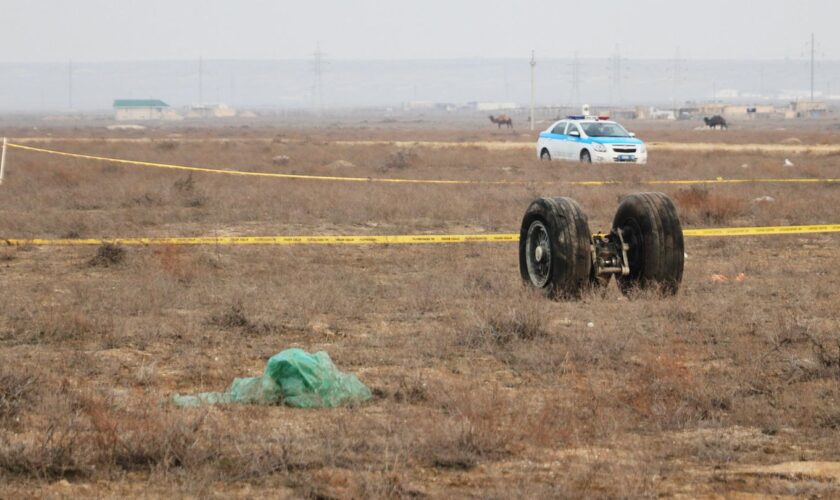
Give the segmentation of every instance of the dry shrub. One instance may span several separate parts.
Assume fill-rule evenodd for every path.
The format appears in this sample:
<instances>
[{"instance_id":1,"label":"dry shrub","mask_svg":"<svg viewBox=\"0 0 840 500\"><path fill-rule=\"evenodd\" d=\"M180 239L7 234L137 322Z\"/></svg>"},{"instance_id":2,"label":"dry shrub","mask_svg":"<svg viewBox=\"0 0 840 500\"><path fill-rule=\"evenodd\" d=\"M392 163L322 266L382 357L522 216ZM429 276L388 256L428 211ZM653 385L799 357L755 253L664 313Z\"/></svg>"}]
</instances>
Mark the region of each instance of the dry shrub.
<instances>
[{"instance_id":1,"label":"dry shrub","mask_svg":"<svg viewBox=\"0 0 840 500\"><path fill-rule=\"evenodd\" d=\"M176 198L180 200L180 205L190 208L196 208L204 206L208 202L208 197L203 190L198 188L197 184L191 171L186 177L177 180L173 183L172 190Z\"/></svg>"},{"instance_id":2,"label":"dry shrub","mask_svg":"<svg viewBox=\"0 0 840 500\"><path fill-rule=\"evenodd\" d=\"M237 301L229 306L226 310L218 314L212 315L209 320L210 324L223 328L249 328L253 326L253 324L246 315L242 303Z\"/></svg>"},{"instance_id":3,"label":"dry shrub","mask_svg":"<svg viewBox=\"0 0 840 500\"><path fill-rule=\"evenodd\" d=\"M6 248L0 249L0 262L8 262L13 261L16 257L16 251L17 251L15 247Z\"/></svg>"},{"instance_id":4,"label":"dry shrub","mask_svg":"<svg viewBox=\"0 0 840 500\"><path fill-rule=\"evenodd\" d=\"M213 463L222 454L218 429L208 427L206 412L191 418L173 414L160 409L154 404L140 405L137 411L119 410L110 402L102 397L73 393L63 393L50 398L45 404L52 404L46 428L34 433L31 439L0 438L0 470L19 476L52 480L62 478L88 477L99 471L165 471L177 468L195 470L206 464Z\"/></svg>"},{"instance_id":5,"label":"dry shrub","mask_svg":"<svg viewBox=\"0 0 840 500\"><path fill-rule=\"evenodd\" d=\"M220 313L212 315L208 320L208 324L226 329L237 329L252 334L268 334L277 331L277 326L271 323L249 318L241 301L236 301L225 310Z\"/></svg>"},{"instance_id":6,"label":"dry shrub","mask_svg":"<svg viewBox=\"0 0 840 500\"><path fill-rule=\"evenodd\" d=\"M28 436L13 440L12 435L0 434L0 471L23 477L48 480L64 478L76 478L89 476L93 470L90 461L92 454L91 444L85 440L83 423L78 410L72 406L64 394L49 397L45 403L49 405L50 411L46 416L46 427L38 432L31 432Z\"/></svg>"},{"instance_id":7,"label":"dry shrub","mask_svg":"<svg viewBox=\"0 0 840 500\"><path fill-rule=\"evenodd\" d=\"M822 375L827 378L835 378L840 379L840 334L836 333L814 333L806 331L805 335L810 343L817 363Z\"/></svg>"},{"instance_id":8,"label":"dry shrub","mask_svg":"<svg viewBox=\"0 0 840 500\"><path fill-rule=\"evenodd\" d=\"M459 342L468 347L494 347L505 346L515 341L530 341L548 336L545 325L545 313L539 309L538 305L522 302L506 310L490 309L474 313L465 327L465 333L459 338Z\"/></svg>"},{"instance_id":9,"label":"dry shrub","mask_svg":"<svg viewBox=\"0 0 840 500\"><path fill-rule=\"evenodd\" d=\"M135 412L117 410L105 400L96 397L84 396L78 401L82 411L88 418L93 430L91 437L98 451L97 464L113 466L125 471L138 470L170 469L176 467L190 468L212 461L221 455L217 431L207 427L207 413L200 413L192 418L188 418L150 406Z\"/></svg>"},{"instance_id":10,"label":"dry shrub","mask_svg":"<svg viewBox=\"0 0 840 500\"><path fill-rule=\"evenodd\" d=\"M394 399L399 402L418 403L427 401L430 397L429 386L425 379L421 376L417 375L408 377L403 375L398 378L398 388L393 395Z\"/></svg>"},{"instance_id":11,"label":"dry shrub","mask_svg":"<svg viewBox=\"0 0 840 500\"><path fill-rule=\"evenodd\" d=\"M63 425L52 424L46 433L40 434L33 443L10 442L7 438L0 437L0 470L15 475L31 478L50 480L65 478L73 478L86 477L93 471L83 458L84 450L79 442L80 434L74 419L70 416L70 421Z\"/></svg>"},{"instance_id":12,"label":"dry shrub","mask_svg":"<svg viewBox=\"0 0 840 500\"><path fill-rule=\"evenodd\" d=\"M472 468L482 459L496 459L510 454L520 427L515 409L498 390L492 392L450 388L437 394L437 403L441 406L446 418L436 418L422 424L432 426L423 432L424 440L418 451L422 460L432 466L442 468L467 470Z\"/></svg>"},{"instance_id":13,"label":"dry shrub","mask_svg":"<svg viewBox=\"0 0 840 500\"><path fill-rule=\"evenodd\" d=\"M37 378L28 374L20 374L17 370L13 370L8 365L4 365L0 370L0 422L5 422L12 421L18 418L22 411L28 408L35 398L37 392L38 382Z\"/></svg>"},{"instance_id":14,"label":"dry shrub","mask_svg":"<svg viewBox=\"0 0 840 500\"><path fill-rule=\"evenodd\" d=\"M710 190L705 187L693 186L688 189L682 189L673 195L674 201L681 216L687 224L706 223L720 224L744 213L745 203L739 198Z\"/></svg>"},{"instance_id":15,"label":"dry shrub","mask_svg":"<svg viewBox=\"0 0 840 500\"><path fill-rule=\"evenodd\" d=\"M419 156L417 152L411 149L404 149L391 153L384 163L384 164L381 170L385 171L390 170L400 170L408 168L416 164L419 158Z\"/></svg>"},{"instance_id":16,"label":"dry shrub","mask_svg":"<svg viewBox=\"0 0 840 500\"><path fill-rule=\"evenodd\" d=\"M163 140L155 143L155 149L162 151L169 152L178 149L180 142L173 140Z\"/></svg>"},{"instance_id":17,"label":"dry shrub","mask_svg":"<svg viewBox=\"0 0 840 500\"><path fill-rule=\"evenodd\" d=\"M123 206L127 207L131 207L133 205L143 207L147 207L160 206L164 204L162 199L157 193L151 192L147 192L139 196L133 198Z\"/></svg>"},{"instance_id":18,"label":"dry shrub","mask_svg":"<svg viewBox=\"0 0 840 500\"><path fill-rule=\"evenodd\" d=\"M119 265L124 262L127 253L124 248L116 244L104 242L97 249L96 255L88 261L88 265L92 267L110 267Z\"/></svg>"},{"instance_id":19,"label":"dry shrub","mask_svg":"<svg viewBox=\"0 0 840 500\"><path fill-rule=\"evenodd\" d=\"M47 344L96 339L100 340L110 336L112 332L111 318L92 315L86 312L61 306L56 306L32 311L24 311L13 317L14 338L17 342L29 344Z\"/></svg>"},{"instance_id":20,"label":"dry shrub","mask_svg":"<svg viewBox=\"0 0 840 500\"><path fill-rule=\"evenodd\" d=\"M257 440L252 448L241 450L238 456L232 456L226 457L219 461L220 472L233 481L252 480L272 475L278 473L288 473L319 468L324 465L320 458L309 453L300 441L289 435L269 435Z\"/></svg>"},{"instance_id":21,"label":"dry shrub","mask_svg":"<svg viewBox=\"0 0 840 500\"><path fill-rule=\"evenodd\" d=\"M442 409L444 416L417 421L421 428L421 444L416 451L420 460L438 468L469 469L481 461L498 459L520 453L529 446L549 448L567 444L576 439L584 432L588 415L558 395L544 397L525 392L516 393L499 388L479 389L474 386L446 386L435 387L429 394L430 401Z\"/></svg>"}]
</instances>

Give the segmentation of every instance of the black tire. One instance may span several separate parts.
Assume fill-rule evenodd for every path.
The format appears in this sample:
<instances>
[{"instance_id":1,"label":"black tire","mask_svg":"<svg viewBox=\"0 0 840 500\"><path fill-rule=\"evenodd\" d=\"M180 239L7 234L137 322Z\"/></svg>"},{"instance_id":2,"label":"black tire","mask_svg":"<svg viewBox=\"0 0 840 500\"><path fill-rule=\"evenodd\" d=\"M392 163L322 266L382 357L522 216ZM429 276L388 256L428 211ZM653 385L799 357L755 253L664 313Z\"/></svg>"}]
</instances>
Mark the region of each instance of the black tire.
<instances>
[{"instance_id":1,"label":"black tire","mask_svg":"<svg viewBox=\"0 0 840 500\"><path fill-rule=\"evenodd\" d=\"M531 203L523 217L519 242L519 260L522 279L528 285L542 290L550 297L560 299L570 299L579 298L584 290L591 285L590 278L592 270L591 237L587 218L577 203L570 198L558 197L556 198L540 198Z\"/></svg>"},{"instance_id":2,"label":"black tire","mask_svg":"<svg viewBox=\"0 0 840 500\"><path fill-rule=\"evenodd\" d=\"M545 148L541 150L540 156L540 160L546 161L550 161L551 160L551 156L549 151Z\"/></svg>"},{"instance_id":3,"label":"black tire","mask_svg":"<svg viewBox=\"0 0 840 500\"><path fill-rule=\"evenodd\" d=\"M683 233L676 209L671 200L664 193L636 193L627 196L622 200L614 218L613 227L622 230L623 239L629 246L628 257L630 272L627 276L617 275L616 280L622 293L627 294L635 289L657 289L666 295L676 294L681 283L684 265L684 244Z\"/></svg>"},{"instance_id":4,"label":"black tire","mask_svg":"<svg viewBox=\"0 0 840 500\"><path fill-rule=\"evenodd\" d=\"M592 163L591 155L589 151L584 149L581 153L580 155L580 159L581 163Z\"/></svg>"}]
</instances>

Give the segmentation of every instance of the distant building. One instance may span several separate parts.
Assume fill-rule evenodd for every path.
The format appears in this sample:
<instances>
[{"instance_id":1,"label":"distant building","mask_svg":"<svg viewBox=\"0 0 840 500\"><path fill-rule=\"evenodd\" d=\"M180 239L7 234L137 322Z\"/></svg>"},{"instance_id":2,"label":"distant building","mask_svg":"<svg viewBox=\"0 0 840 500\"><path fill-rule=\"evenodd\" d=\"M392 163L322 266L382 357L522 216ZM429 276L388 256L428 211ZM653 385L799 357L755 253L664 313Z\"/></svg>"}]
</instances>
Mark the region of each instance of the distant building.
<instances>
[{"instance_id":1,"label":"distant building","mask_svg":"<svg viewBox=\"0 0 840 500\"><path fill-rule=\"evenodd\" d=\"M677 116L674 110L665 110L652 107L637 107L636 112L637 118L643 120L675 120Z\"/></svg>"},{"instance_id":2,"label":"distant building","mask_svg":"<svg viewBox=\"0 0 840 500\"><path fill-rule=\"evenodd\" d=\"M154 99L143 99L139 100L131 99L116 99L113 104L116 121L135 121L158 120L175 120L182 119L180 115L166 103L160 100Z\"/></svg>"},{"instance_id":3,"label":"distant building","mask_svg":"<svg viewBox=\"0 0 840 500\"><path fill-rule=\"evenodd\" d=\"M719 115L729 119L779 118L783 116L783 113L778 111L773 105L743 105L712 103L710 104L701 104L695 117L698 118Z\"/></svg>"},{"instance_id":4,"label":"distant building","mask_svg":"<svg viewBox=\"0 0 840 500\"><path fill-rule=\"evenodd\" d=\"M612 118L616 120L634 120L638 118L638 111L634 108L613 108L609 110L608 115Z\"/></svg>"},{"instance_id":5,"label":"distant building","mask_svg":"<svg viewBox=\"0 0 840 500\"><path fill-rule=\"evenodd\" d=\"M467 103L467 107L475 111L488 111L511 110L515 109L518 107L516 103L510 102L471 102Z\"/></svg>"},{"instance_id":6,"label":"distant building","mask_svg":"<svg viewBox=\"0 0 840 500\"><path fill-rule=\"evenodd\" d=\"M790 107L786 113L786 118L819 118L827 116L830 113L824 101L798 101L790 103Z\"/></svg>"},{"instance_id":7,"label":"distant building","mask_svg":"<svg viewBox=\"0 0 840 500\"><path fill-rule=\"evenodd\" d=\"M457 105L449 103L429 101L409 101L403 103L402 108L406 111L441 111L450 112L458 109Z\"/></svg>"},{"instance_id":8,"label":"distant building","mask_svg":"<svg viewBox=\"0 0 840 500\"><path fill-rule=\"evenodd\" d=\"M235 109L225 104L201 104L192 106L187 116L190 118L221 118L234 117L238 114Z\"/></svg>"}]
</instances>

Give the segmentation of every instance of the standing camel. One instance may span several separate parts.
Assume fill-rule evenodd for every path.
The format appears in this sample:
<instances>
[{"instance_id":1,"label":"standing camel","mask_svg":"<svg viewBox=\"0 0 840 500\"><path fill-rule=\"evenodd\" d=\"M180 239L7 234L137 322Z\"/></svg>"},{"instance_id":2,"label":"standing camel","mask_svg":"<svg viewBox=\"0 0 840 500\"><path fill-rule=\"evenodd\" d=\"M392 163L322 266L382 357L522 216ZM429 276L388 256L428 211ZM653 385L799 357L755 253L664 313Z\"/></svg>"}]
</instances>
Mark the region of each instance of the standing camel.
<instances>
[{"instance_id":1,"label":"standing camel","mask_svg":"<svg viewBox=\"0 0 840 500\"><path fill-rule=\"evenodd\" d=\"M513 128L513 123L512 118L503 114L496 117L490 114L489 118L491 122L497 124L500 129L502 125L506 125L509 128Z\"/></svg>"},{"instance_id":2,"label":"standing camel","mask_svg":"<svg viewBox=\"0 0 840 500\"><path fill-rule=\"evenodd\" d=\"M722 129L727 129L728 131L728 126L726 121L721 115L715 115L710 118L704 116L704 121L707 127L715 129L719 127Z\"/></svg>"}]
</instances>

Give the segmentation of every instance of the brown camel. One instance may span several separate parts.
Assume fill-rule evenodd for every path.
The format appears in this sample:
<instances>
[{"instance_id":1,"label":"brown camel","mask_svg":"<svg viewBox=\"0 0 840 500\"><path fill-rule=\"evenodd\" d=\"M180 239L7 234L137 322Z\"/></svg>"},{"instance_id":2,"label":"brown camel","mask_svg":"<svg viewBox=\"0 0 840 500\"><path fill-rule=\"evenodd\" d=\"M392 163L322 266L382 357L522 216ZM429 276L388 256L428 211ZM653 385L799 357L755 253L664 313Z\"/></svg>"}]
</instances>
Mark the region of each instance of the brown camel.
<instances>
[{"instance_id":1,"label":"brown camel","mask_svg":"<svg viewBox=\"0 0 840 500\"><path fill-rule=\"evenodd\" d=\"M508 128L513 128L513 123L512 118L503 114L496 117L492 115L489 116L490 121L498 125L498 128L501 128L502 125L507 125Z\"/></svg>"}]
</instances>

